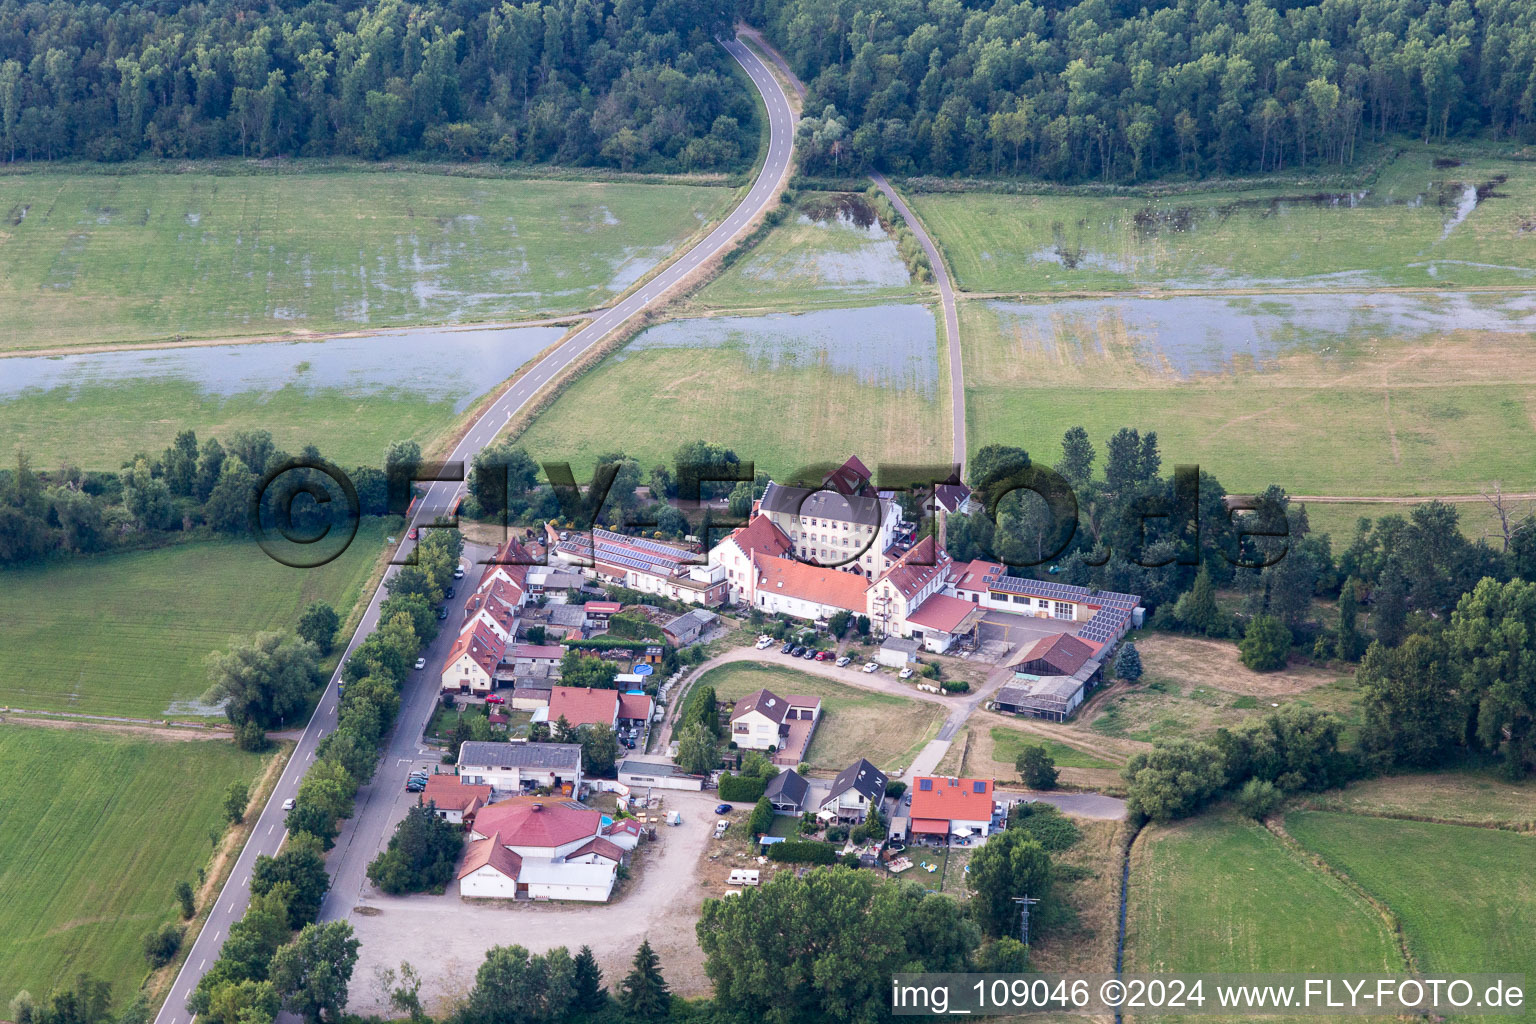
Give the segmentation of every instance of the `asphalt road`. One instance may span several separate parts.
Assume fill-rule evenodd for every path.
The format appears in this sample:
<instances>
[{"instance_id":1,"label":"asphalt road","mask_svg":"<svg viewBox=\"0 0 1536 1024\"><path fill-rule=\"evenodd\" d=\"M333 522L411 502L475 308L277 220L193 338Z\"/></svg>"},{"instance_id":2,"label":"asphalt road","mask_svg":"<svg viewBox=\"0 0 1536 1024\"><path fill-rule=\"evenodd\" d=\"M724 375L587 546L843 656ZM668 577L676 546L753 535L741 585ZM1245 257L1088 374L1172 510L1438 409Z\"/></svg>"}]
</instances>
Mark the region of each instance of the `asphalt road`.
<instances>
[{"instance_id":1,"label":"asphalt road","mask_svg":"<svg viewBox=\"0 0 1536 1024\"><path fill-rule=\"evenodd\" d=\"M726 247L762 211L775 202L792 159L794 123L789 102L772 75L751 50L733 38L721 42L746 71L763 98L769 116L770 132L767 157L745 199L705 238L649 282L594 317L592 321L543 358L513 386L485 410L448 458L467 464L542 387L594 346L658 301ZM248 905L250 875L257 856L276 854L285 835L283 801L294 796L320 741L336 727L340 671L337 667L253 831L156 1018L156 1024L189 1024L194 1018L186 1009L186 1000L210 965L216 961L231 924L239 920ZM403 694L401 716L369 791L401 792L410 767L399 759L401 751L413 751L436 690L431 658L428 671L413 673ZM464 484L446 482L430 484L410 525L425 525L451 506ZM346 891L353 877L361 878L361 852L334 854L328 865L334 876L342 869L336 900L350 899ZM376 848L386 837L365 835L366 825L384 816L369 812L369 800L361 795L354 838L348 845L360 851ZM381 583L370 602L339 666L376 626L385 590ZM400 544L397 562L415 546L407 539ZM462 616L449 615L449 625L462 621ZM328 904L324 912L336 917L336 908ZM391 566L384 576L387 580L397 569Z\"/></svg>"}]
</instances>

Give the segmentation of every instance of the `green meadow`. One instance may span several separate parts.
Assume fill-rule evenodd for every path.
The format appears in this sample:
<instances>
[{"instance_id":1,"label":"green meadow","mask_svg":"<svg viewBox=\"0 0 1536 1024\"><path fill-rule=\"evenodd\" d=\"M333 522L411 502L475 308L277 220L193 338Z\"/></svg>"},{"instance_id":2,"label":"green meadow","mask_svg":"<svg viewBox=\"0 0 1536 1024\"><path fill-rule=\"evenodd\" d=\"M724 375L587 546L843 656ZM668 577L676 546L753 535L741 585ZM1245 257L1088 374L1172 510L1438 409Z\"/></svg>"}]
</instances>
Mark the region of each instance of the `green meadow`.
<instances>
[{"instance_id":1,"label":"green meadow","mask_svg":"<svg viewBox=\"0 0 1536 1024\"><path fill-rule=\"evenodd\" d=\"M0 572L0 665L0 704L32 710L71 711L145 718L184 717L218 713L192 704L208 687L204 660L210 651L227 648L231 636L294 628L300 613L313 600L329 601L345 621L377 561L387 532L382 520L365 520L352 544L340 557L318 569L293 569L271 560L256 544L245 541L199 541L150 550L73 559Z\"/></svg>"},{"instance_id":2,"label":"green meadow","mask_svg":"<svg viewBox=\"0 0 1536 1024\"><path fill-rule=\"evenodd\" d=\"M179 880L197 885L197 868L209 861L209 829L223 831L222 797L233 780L252 782L260 773L263 757L241 752L225 740L162 741L89 729L62 729L0 724L0 812L0 932L0 990L6 1000L25 987L41 1003L51 989L84 971L111 984L115 1008L125 1008L146 974L141 935L177 917L172 891Z\"/></svg>"},{"instance_id":3,"label":"green meadow","mask_svg":"<svg viewBox=\"0 0 1536 1024\"><path fill-rule=\"evenodd\" d=\"M985 293L1117 291L1151 288L1376 287L1530 286L1536 283L1536 253L1530 240L1530 220L1536 196L1536 173L1527 162L1473 159L1452 167L1437 167L1431 153L1411 150L1388 165L1374 182L1348 193L1320 193L1316 185L1236 191L1201 190L1137 197L1107 198L1069 195L921 194L910 197L916 211L945 253L961 289ZM1488 194L1462 218L1468 187Z\"/></svg>"},{"instance_id":4,"label":"green meadow","mask_svg":"<svg viewBox=\"0 0 1536 1024\"><path fill-rule=\"evenodd\" d=\"M46 172L0 176L0 345L3 350L191 337L225 337L521 317L592 308L628 287L729 206L734 191L724 187L477 179L422 173L325 172L217 175L202 172L101 175Z\"/></svg>"}]
</instances>

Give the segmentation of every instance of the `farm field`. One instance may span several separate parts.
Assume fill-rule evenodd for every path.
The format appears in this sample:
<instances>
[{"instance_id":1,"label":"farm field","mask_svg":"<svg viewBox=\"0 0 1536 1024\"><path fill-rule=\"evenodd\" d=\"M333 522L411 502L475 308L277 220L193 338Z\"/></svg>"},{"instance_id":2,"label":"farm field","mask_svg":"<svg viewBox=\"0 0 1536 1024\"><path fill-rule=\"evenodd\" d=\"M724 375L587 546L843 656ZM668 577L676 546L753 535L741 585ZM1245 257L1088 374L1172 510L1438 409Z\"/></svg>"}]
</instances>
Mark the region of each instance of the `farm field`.
<instances>
[{"instance_id":1,"label":"farm field","mask_svg":"<svg viewBox=\"0 0 1536 1024\"><path fill-rule=\"evenodd\" d=\"M39 173L0 177L0 306L9 310L0 331L0 350L186 337L220 337L530 316L536 313L580 310L601 304L637 280L728 205L734 192L724 187L471 179L424 173L320 172L260 175L169 174L97 175Z\"/></svg>"},{"instance_id":2,"label":"farm field","mask_svg":"<svg viewBox=\"0 0 1536 1024\"><path fill-rule=\"evenodd\" d=\"M1476 972L1536 974L1536 957L1529 940L1536 928L1536 842L1530 837L1497 830L1316 812L1286 814L1286 828L1301 844L1344 872L1367 891L1388 905L1400 918L1407 943L1420 968L1428 972ZM1448 884L1447 867L1453 865L1457 884ZM1518 1019L1534 1019L1529 1010Z\"/></svg>"},{"instance_id":3,"label":"farm field","mask_svg":"<svg viewBox=\"0 0 1536 1024\"><path fill-rule=\"evenodd\" d=\"M201 439L247 429L268 429L280 449L296 453L312 443L339 466L382 465L384 451L393 440L414 439L428 452L472 404L563 334L559 326L489 330L420 330L361 338L108 352L62 357L14 357L0 364L0 432L30 454L34 464L51 468L70 462L86 469L115 470L139 452L161 452L181 429L194 429Z\"/></svg>"},{"instance_id":4,"label":"farm field","mask_svg":"<svg viewBox=\"0 0 1536 1024\"><path fill-rule=\"evenodd\" d=\"M1041 305L968 301L960 309L966 368L968 440L972 453L986 443L1008 443L1056 457L1064 430L1082 424L1099 448L1123 425L1158 432L1165 464L1199 464L1233 492L1252 492L1276 483L1294 493L1344 496L1466 494L1499 479L1508 492L1536 490L1529 453L1536 445L1536 324L1520 299L1459 294L1431 299L1403 296L1379 297L1391 310L1364 307L1362 296L1328 300L1338 307L1331 325L1323 297L1121 299L1095 304L1082 300Z\"/></svg>"},{"instance_id":5,"label":"farm field","mask_svg":"<svg viewBox=\"0 0 1536 1024\"><path fill-rule=\"evenodd\" d=\"M935 735L946 713L941 705L864 690L789 669L742 662L720 666L702 676L700 682L714 687L720 701L734 701L762 687L783 695L794 694L822 697L823 711L806 760L811 767L839 771L861 756L885 771L908 766L919 749Z\"/></svg>"},{"instance_id":6,"label":"farm field","mask_svg":"<svg viewBox=\"0 0 1536 1024\"><path fill-rule=\"evenodd\" d=\"M265 758L241 752L225 740L159 741L92 729L31 727L12 723L0 726L0 763L12 766L0 779L0 890L8 894L0 904L0 990L8 998L24 987L40 1001L51 988L84 970L111 984L116 1009L126 1006L146 972L140 936L174 917L173 887L183 879L197 885L196 869L209 860L209 829L223 830L223 793L234 780L254 781ZM39 799L38 773L21 768L46 766L48 799Z\"/></svg>"},{"instance_id":7,"label":"farm field","mask_svg":"<svg viewBox=\"0 0 1536 1024\"><path fill-rule=\"evenodd\" d=\"M780 475L819 461L841 462L854 452L864 453L871 463L917 463L949 448L947 385L933 311L916 304L890 304L867 308L673 321L650 328L578 380L534 420L519 441L536 460L568 460L579 475L587 473L596 456L621 450L647 467L669 461L680 442L703 438L730 448L759 469Z\"/></svg>"},{"instance_id":8,"label":"farm field","mask_svg":"<svg viewBox=\"0 0 1536 1024\"><path fill-rule=\"evenodd\" d=\"M1293 972L1399 974L1403 967L1381 917L1340 882L1300 860L1259 824L1230 815L1214 814L1168 826L1152 826L1140 836L1133 850L1126 946L1128 972Z\"/></svg>"},{"instance_id":9,"label":"farm field","mask_svg":"<svg viewBox=\"0 0 1536 1024\"><path fill-rule=\"evenodd\" d=\"M387 533L384 521L365 520L347 551L318 569L293 569L273 561L253 542L204 541L7 570L0 591L0 620L8 624L0 637L0 704L32 710L60 710L147 718L190 717L220 713L194 703L208 688L204 660L209 652L227 647L231 636L293 627L303 609L314 599L330 602L345 621L378 559Z\"/></svg>"},{"instance_id":10,"label":"farm field","mask_svg":"<svg viewBox=\"0 0 1536 1024\"><path fill-rule=\"evenodd\" d=\"M885 233L862 197L855 195L811 193L787 211L789 216L757 245L692 298L700 306L718 308L791 307L801 309L856 300L888 299L912 296L924 290L912 282L893 239Z\"/></svg>"},{"instance_id":11,"label":"farm field","mask_svg":"<svg viewBox=\"0 0 1536 1024\"><path fill-rule=\"evenodd\" d=\"M1528 286L1536 282L1536 254L1521 227L1536 197L1536 174L1526 162L1476 158L1454 167L1436 168L1432 154L1414 150L1395 159L1369 187L1345 193L1320 193L1316 186L1235 191L1202 190L1152 197L1015 196L981 193L915 195L908 200L942 248L962 290L983 293L1118 291L1151 288L1192 289Z\"/></svg>"},{"instance_id":12,"label":"farm field","mask_svg":"<svg viewBox=\"0 0 1536 1024\"><path fill-rule=\"evenodd\" d=\"M1504 824L1529 830L1536 829L1536 781L1513 783L1491 772L1442 771L1430 773L1395 775L1362 780L1343 789L1308 795L1302 803L1304 808L1370 815L1425 818L1478 825Z\"/></svg>"}]
</instances>

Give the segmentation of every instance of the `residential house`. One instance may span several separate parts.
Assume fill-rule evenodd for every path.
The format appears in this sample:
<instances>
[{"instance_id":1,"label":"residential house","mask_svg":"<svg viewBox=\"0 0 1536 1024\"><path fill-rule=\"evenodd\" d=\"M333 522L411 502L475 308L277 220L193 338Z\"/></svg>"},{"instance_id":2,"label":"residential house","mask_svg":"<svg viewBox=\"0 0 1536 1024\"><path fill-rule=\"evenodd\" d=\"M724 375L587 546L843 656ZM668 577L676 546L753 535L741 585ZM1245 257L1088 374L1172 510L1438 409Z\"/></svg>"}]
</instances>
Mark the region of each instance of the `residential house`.
<instances>
[{"instance_id":1,"label":"residential house","mask_svg":"<svg viewBox=\"0 0 1536 1024\"><path fill-rule=\"evenodd\" d=\"M770 482L758 504L759 511L790 540L796 555L802 560L821 566L854 568L868 580L883 572L900 555L896 545L900 534L900 508L895 502L882 500L870 487L868 470L855 456L827 477L822 488L795 487Z\"/></svg>"},{"instance_id":2,"label":"residential house","mask_svg":"<svg viewBox=\"0 0 1536 1024\"><path fill-rule=\"evenodd\" d=\"M590 601L581 606L585 617L585 628L592 630L606 630L610 619L621 611L622 607L621 603L610 601Z\"/></svg>"},{"instance_id":3,"label":"residential house","mask_svg":"<svg viewBox=\"0 0 1536 1024\"><path fill-rule=\"evenodd\" d=\"M573 729L585 726L605 725L611 728L617 728L620 698L616 690L556 685L552 687L547 719L551 726L563 718Z\"/></svg>"},{"instance_id":4,"label":"residential house","mask_svg":"<svg viewBox=\"0 0 1536 1024\"><path fill-rule=\"evenodd\" d=\"M774 754L771 759L776 764L798 765L803 759L820 716L821 702L819 697L792 695L781 697L764 688L737 700L730 717L731 738L740 749L773 750Z\"/></svg>"},{"instance_id":5,"label":"residential house","mask_svg":"<svg viewBox=\"0 0 1536 1024\"><path fill-rule=\"evenodd\" d=\"M768 798L776 813L782 814L799 815L805 811L809 790L809 782L791 768L782 771L767 783L764 794Z\"/></svg>"},{"instance_id":6,"label":"residential house","mask_svg":"<svg viewBox=\"0 0 1536 1024\"><path fill-rule=\"evenodd\" d=\"M792 557L793 547L787 535L775 525L770 517L758 514L746 526L734 530L709 551L709 565L725 568L728 602L753 604L752 594L755 577L752 567L753 554L760 554L766 557Z\"/></svg>"},{"instance_id":7,"label":"residential house","mask_svg":"<svg viewBox=\"0 0 1536 1024\"><path fill-rule=\"evenodd\" d=\"M441 674L440 688L444 692L489 694L495 687L495 675L505 649L505 641L484 624L473 625L458 637L450 652Z\"/></svg>"},{"instance_id":8,"label":"residential house","mask_svg":"<svg viewBox=\"0 0 1536 1024\"><path fill-rule=\"evenodd\" d=\"M705 780L703 776L687 774L669 759L657 757L630 756L619 762L617 769L617 781L633 789L666 789L702 791Z\"/></svg>"},{"instance_id":9,"label":"residential house","mask_svg":"<svg viewBox=\"0 0 1536 1024\"><path fill-rule=\"evenodd\" d=\"M542 788L577 794L581 784L581 749L579 744L467 741L462 746L458 760L460 780L472 784L489 784L496 793L520 793Z\"/></svg>"},{"instance_id":10,"label":"residential house","mask_svg":"<svg viewBox=\"0 0 1536 1024\"><path fill-rule=\"evenodd\" d=\"M675 618L662 627L662 632L675 646L684 646L695 642L719 620L719 616L704 609L695 609Z\"/></svg>"},{"instance_id":11,"label":"residential house","mask_svg":"<svg viewBox=\"0 0 1536 1024\"><path fill-rule=\"evenodd\" d=\"M886 775L862 757L837 775L828 794L823 800L817 814L819 819L841 822L862 823L872 809L879 809L884 798L888 780Z\"/></svg>"},{"instance_id":12,"label":"residential house","mask_svg":"<svg viewBox=\"0 0 1536 1024\"><path fill-rule=\"evenodd\" d=\"M947 842L950 837L964 838L987 835L995 811L992 780L919 776L912 780L910 815L910 833L914 839L926 838L932 841Z\"/></svg>"},{"instance_id":13,"label":"residential house","mask_svg":"<svg viewBox=\"0 0 1536 1024\"><path fill-rule=\"evenodd\" d=\"M437 815L452 823L458 824L473 818L477 811L489 803L492 795L492 787L484 784L467 784L457 775L442 773L429 776L425 789L419 794L418 801L421 805L432 805Z\"/></svg>"},{"instance_id":14,"label":"residential house","mask_svg":"<svg viewBox=\"0 0 1536 1024\"><path fill-rule=\"evenodd\" d=\"M823 621L842 611L863 615L866 608L865 591L868 583L860 573L812 565L790 558L771 557L759 553L752 556L753 579L750 596L754 607L767 614L785 614L798 618Z\"/></svg>"},{"instance_id":15,"label":"residential house","mask_svg":"<svg viewBox=\"0 0 1536 1024\"><path fill-rule=\"evenodd\" d=\"M927 536L903 554L868 588L867 613L875 630L883 634L907 637L912 635L913 629L907 619L932 596L940 595L947 585L951 559L938 545L934 537Z\"/></svg>"},{"instance_id":16,"label":"residential house","mask_svg":"<svg viewBox=\"0 0 1536 1024\"><path fill-rule=\"evenodd\" d=\"M459 873L461 896L468 898L550 898L600 902L609 899L619 866L629 850L606 833L600 812L572 802L519 798L485 808L476 815Z\"/></svg>"}]
</instances>

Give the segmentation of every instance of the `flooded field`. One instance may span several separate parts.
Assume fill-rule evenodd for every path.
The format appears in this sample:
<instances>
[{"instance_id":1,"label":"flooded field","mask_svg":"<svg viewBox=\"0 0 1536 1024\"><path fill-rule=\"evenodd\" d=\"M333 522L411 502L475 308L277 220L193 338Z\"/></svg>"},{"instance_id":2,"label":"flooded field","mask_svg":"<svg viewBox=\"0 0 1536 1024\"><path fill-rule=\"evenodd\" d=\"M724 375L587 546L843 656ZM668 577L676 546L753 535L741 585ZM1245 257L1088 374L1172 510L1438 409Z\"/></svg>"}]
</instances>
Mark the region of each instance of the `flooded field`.
<instances>
[{"instance_id":1,"label":"flooded field","mask_svg":"<svg viewBox=\"0 0 1536 1024\"><path fill-rule=\"evenodd\" d=\"M111 177L44 173L0 177L0 307L0 349L187 337L215 338L283 332L298 327L319 331L523 317L592 308L629 287L730 203L730 189L698 186L480 180L401 172L269 175L149 174Z\"/></svg>"},{"instance_id":2,"label":"flooded field","mask_svg":"<svg viewBox=\"0 0 1536 1024\"><path fill-rule=\"evenodd\" d=\"M1274 369L1283 355L1302 353L1342 363L1376 339L1412 339L1461 332L1531 334L1536 331L1536 294L1476 293L1346 293L1255 296L1178 296L1160 299L1126 298L1060 301L1034 304L993 301L985 305L997 318L1000 330L1020 358L1039 357L1050 362L1132 358L1146 372L1186 379L1213 374Z\"/></svg>"},{"instance_id":3,"label":"flooded field","mask_svg":"<svg viewBox=\"0 0 1536 1024\"><path fill-rule=\"evenodd\" d=\"M720 307L755 307L857 298L880 298L913 293L909 274L893 239L886 233L861 195L812 192L804 197L781 225L698 295L700 305Z\"/></svg>"},{"instance_id":4,"label":"flooded field","mask_svg":"<svg viewBox=\"0 0 1536 1024\"><path fill-rule=\"evenodd\" d=\"M946 250L962 287L972 291L1120 290L1151 287L1183 289L1365 289L1387 286L1448 287L1476 285L1536 285L1536 234L1529 227L1536 204L1536 173L1526 164L1481 161L1447 165L1422 154L1398 159L1370 187L1342 192L1269 189L1240 192L1193 192L1144 199L975 194L916 196L917 210Z\"/></svg>"},{"instance_id":5,"label":"flooded field","mask_svg":"<svg viewBox=\"0 0 1536 1024\"><path fill-rule=\"evenodd\" d=\"M855 309L819 310L796 315L725 316L674 321L654 326L578 381L536 419L520 440L536 459L567 459L583 474L597 455L623 450L647 467L670 460L679 443L699 438L726 445L770 472L785 473L819 459L844 459L853 451L877 453L871 458L915 462L949 450L948 407L935 313L922 305L890 303Z\"/></svg>"},{"instance_id":6,"label":"flooded field","mask_svg":"<svg viewBox=\"0 0 1536 1024\"><path fill-rule=\"evenodd\" d=\"M893 304L857 309L824 310L800 314L772 314L750 317L720 317L672 321L647 329L614 358L621 363L632 354L656 350L719 348L741 352L752 369L773 371L815 369L825 373L852 376L861 384L914 393L927 400L935 397L939 373L935 317L929 309L921 305Z\"/></svg>"},{"instance_id":7,"label":"flooded field","mask_svg":"<svg viewBox=\"0 0 1536 1024\"><path fill-rule=\"evenodd\" d=\"M113 468L136 452L162 449L179 429L192 428L201 436L241 429L265 428L293 452L310 442L337 461L377 463L390 440L412 436L425 445L476 401L563 333L560 327L486 330L412 330L365 337L306 342L207 346L0 359L0 430L45 466L67 459L91 468Z\"/></svg>"}]
</instances>

